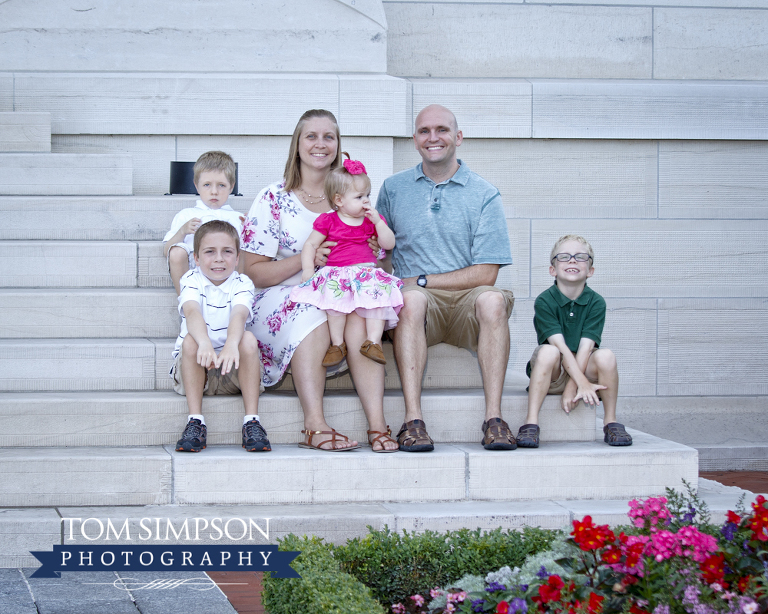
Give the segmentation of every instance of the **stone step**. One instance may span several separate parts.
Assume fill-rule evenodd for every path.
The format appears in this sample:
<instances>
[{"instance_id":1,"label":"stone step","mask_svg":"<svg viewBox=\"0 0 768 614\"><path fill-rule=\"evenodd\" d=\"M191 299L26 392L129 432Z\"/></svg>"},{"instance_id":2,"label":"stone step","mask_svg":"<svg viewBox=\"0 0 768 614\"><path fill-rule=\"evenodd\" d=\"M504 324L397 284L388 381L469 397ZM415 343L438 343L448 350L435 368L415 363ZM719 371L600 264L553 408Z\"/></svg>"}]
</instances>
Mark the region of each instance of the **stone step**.
<instances>
[{"instance_id":1,"label":"stone step","mask_svg":"<svg viewBox=\"0 0 768 614\"><path fill-rule=\"evenodd\" d=\"M51 196L0 196L0 212L4 221L0 231L0 240L77 240L100 241L161 241L169 228L175 214L182 209L194 207L196 196L85 196L81 197ZM230 196L227 203L237 211L247 214L254 197ZM44 225L39 220L47 220Z\"/></svg>"},{"instance_id":2,"label":"stone step","mask_svg":"<svg viewBox=\"0 0 768 614\"><path fill-rule=\"evenodd\" d=\"M137 283L137 267L138 247L136 243L126 242L28 241L0 241L0 258L5 264L0 274L0 287L135 287Z\"/></svg>"},{"instance_id":3,"label":"stone step","mask_svg":"<svg viewBox=\"0 0 768 614\"><path fill-rule=\"evenodd\" d=\"M79 154L51 153L0 153L0 195L132 195L132 156L128 154Z\"/></svg>"},{"instance_id":4,"label":"stone step","mask_svg":"<svg viewBox=\"0 0 768 614\"><path fill-rule=\"evenodd\" d=\"M31 152L46 153L51 152L51 113L0 112L0 152L7 153Z\"/></svg>"},{"instance_id":5,"label":"stone step","mask_svg":"<svg viewBox=\"0 0 768 614\"><path fill-rule=\"evenodd\" d=\"M0 447L66 446L71 447L126 446L175 445L184 426L188 412L185 398L171 391L150 392L24 393L0 393L0 418L5 427L0 433ZM424 391L422 398L423 415L432 438L439 443L480 443L484 409L484 397L481 389L458 390L439 389ZM292 394L267 392L260 397L259 416L273 444L295 444L302 441L303 415L298 398ZM543 441L594 441L595 409L581 405L569 415L559 409L559 397L550 396L546 400L540 419ZM208 442L213 445L240 445L243 408L241 396L204 397L203 408L208 428ZM326 419L331 426L354 440L365 442L368 426L358 398L354 392L327 391L324 401ZM506 388L502 400L502 414L514 432L526 421L527 395L522 388ZM403 422L404 408L401 393L389 390L384 397L385 417L395 435ZM55 424L55 428L41 431L40 424Z\"/></svg>"},{"instance_id":6,"label":"stone step","mask_svg":"<svg viewBox=\"0 0 768 614\"><path fill-rule=\"evenodd\" d=\"M633 430L634 446L620 448L610 447L601 442L543 442L540 448L501 452L486 451L478 444L456 443L438 445L433 453L374 454L368 447L339 454L303 449L293 445L275 445L269 453L247 453L238 445L212 445L199 454L173 452L173 446L141 446L69 448L47 447L0 449L0 499L9 507L177 504L183 505L300 504L467 501L512 501L574 499L585 498L603 500L663 494L665 487L678 487L685 478L695 489L698 477L697 452L691 448Z\"/></svg>"},{"instance_id":7,"label":"stone step","mask_svg":"<svg viewBox=\"0 0 768 614\"><path fill-rule=\"evenodd\" d=\"M0 338L0 392L119 390L171 390L173 385L169 376L175 339L119 338L53 338ZM429 348L428 361L423 383L424 388L470 388L483 386L477 360L472 352L443 344ZM401 389L391 344L383 343L387 359L385 387L390 390ZM106 332L113 317L102 300L100 308L94 310L96 319L92 324L97 330ZM354 387L349 374L327 380L327 390L349 390ZM273 390L291 392L294 388L290 376ZM509 384L526 382L525 375L510 372L507 377ZM150 309L156 297L151 292L148 296L136 295ZM82 330L88 325L73 321L82 308L67 320ZM135 326L140 312L127 319ZM6 325L6 331L19 330L11 325ZM82 315L87 323L92 314ZM34 317L42 318L42 314L33 312Z\"/></svg>"},{"instance_id":8,"label":"stone step","mask_svg":"<svg viewBox=\"0 0 768 614\"><path fill-rule=\"evenodd\" d=\"M187 543L198 537L196 544L273 544L288 534L315 535L331 543L342 544L352 538L366 536L369 526L375 530L407 531L419 533L429 530L440 532L465 528L472 530L515 530L527 526L571 530L571 521L589 514L597 524L623 525L628 522L628 498L606 500L556 499L545 501L457 501L450 504L401 502L297 505L194 505L188 506L166 505L1 509L0 517L0 567L39 567L39 562L28 552L32 550L51 551L53 545L124 543L155 544ZM703 479L698 479L698 495L708 506L714 523L723 523L728 509L734 510L742 494L748 503L754 499L754 493ZM216 517L219 526L230 533L216 540L219 535L209 527ZM120 536L111 531L109 541L105 540L108 519ZM141 526L141 520L152 529L151 538ZM161 533L158 540L156 518L160 518ZM186 520L190 540L183 529ZM673 488L683 492L682 483ZM181 537L176 538L169 526ZM122 529L127 521L127 533Z\"/></svg>"}]
</instances>

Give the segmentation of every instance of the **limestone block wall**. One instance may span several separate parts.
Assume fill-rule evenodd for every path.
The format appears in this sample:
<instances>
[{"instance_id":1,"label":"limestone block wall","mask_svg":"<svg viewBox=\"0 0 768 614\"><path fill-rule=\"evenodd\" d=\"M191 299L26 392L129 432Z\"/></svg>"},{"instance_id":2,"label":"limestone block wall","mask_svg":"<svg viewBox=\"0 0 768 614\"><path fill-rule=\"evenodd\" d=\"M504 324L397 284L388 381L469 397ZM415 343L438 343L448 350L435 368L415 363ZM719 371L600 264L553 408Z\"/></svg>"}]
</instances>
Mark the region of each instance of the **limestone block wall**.
<instances>
[{"instance_id":1,"label":"limestone block wall","mask_svg":"<svg viewBox=\"0 0 768 614\"><path fill-rule=\"evenodd\" d=\"M133 196L159 196L167 191L169 161L192 160L210 148L225 149L240 163L241 209L266 184L281 176L290 133L304 109L326 107L339 117L345 148L369 167L375 194L386 176L419 161L409 139L416 112L435 101L454 109L466 138L459 156L500 188L506 208L515 264L503 270L499 281L518 296L509 331L513 341L509 370L520 374L535 343L531 322L534 297L548 286L547 258L552 242L564 232L578 232L590 238L596 250L594 287L607 298L609 310L605 341L619 355L625 408L635 417L632 425L688 442L760 442L768 425L768 276L765 265L768 222L768 0L548 0L542 3L525 0L333 0L185 2L48 1L0 3L0 111L51 115L51 153L97 153L131 157ZM148 243L136 255L153 286L167 283L161 261ZM692 407L708 411L707 431L689 432ZM744 428L727 427L735 416L744 414ZM141 236L148 241L160 239L165 228ZM717 427L730 433L719 440L710 433Z\"/></svg>"}]
</instances>

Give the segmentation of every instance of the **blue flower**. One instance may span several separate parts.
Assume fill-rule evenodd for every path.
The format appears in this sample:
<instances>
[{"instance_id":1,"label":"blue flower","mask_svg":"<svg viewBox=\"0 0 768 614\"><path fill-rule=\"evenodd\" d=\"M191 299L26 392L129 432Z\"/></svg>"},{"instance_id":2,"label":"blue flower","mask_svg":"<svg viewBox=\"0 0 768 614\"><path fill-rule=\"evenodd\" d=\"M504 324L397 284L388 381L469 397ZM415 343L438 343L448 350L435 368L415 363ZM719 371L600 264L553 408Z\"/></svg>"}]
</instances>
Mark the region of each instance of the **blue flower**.
<instances>
[{"instance_id":1,"label":"blue flower","mask_svg":"<svg viewBox=\"0 0 768 614\"><path fill-rule=\"evenodd\" d=\"M527 604L525 600L521 598L514 598L510 603L510 612L515 613L522 614L526 614L528 609Z\"/></svg>"},{"instance_id":2,"label":"blue flower","mask_svg":"<svg viewBox=\"0 0 768 614\"><path fill-rule=\"evenodd\" d=\"M536 575L540 578L543 579L547 579L549 575L549 574L544 565L542 565Z\"/></svg>"},{"instance_id":3,"label":"blue flower","mask_svg":"<svg viewBox=\"0 0 768 614\"><path fill-rule=\"evenodd\" d=\"M472 600L471 603L472 611L480 613L483 612L483 607L485 603L485 599L478 599L476 600Z\"/></svg>"},{"instance_id":4,"label":"blue flower","mask_svg":"<svg viewBox=\"0 0 768 614\"><path fill-rule=\"evenodd\" d=\"M734 523L726 523L721 530L721 532L725 538L725 539L729 541L733 541L735 534L737 530L737 525Z\"/></svg>"},{"instance_id":5,"label":"blue flower","mask_svg":"<svg viewBox=\"0 0 768 614\"><path fill-rule=\"evenodd\" d=\"M502 591L506 590L506 586L500 583L496 582L492 582L484 589L488 592L491 592Z\"/></svg>"}]
</instances>

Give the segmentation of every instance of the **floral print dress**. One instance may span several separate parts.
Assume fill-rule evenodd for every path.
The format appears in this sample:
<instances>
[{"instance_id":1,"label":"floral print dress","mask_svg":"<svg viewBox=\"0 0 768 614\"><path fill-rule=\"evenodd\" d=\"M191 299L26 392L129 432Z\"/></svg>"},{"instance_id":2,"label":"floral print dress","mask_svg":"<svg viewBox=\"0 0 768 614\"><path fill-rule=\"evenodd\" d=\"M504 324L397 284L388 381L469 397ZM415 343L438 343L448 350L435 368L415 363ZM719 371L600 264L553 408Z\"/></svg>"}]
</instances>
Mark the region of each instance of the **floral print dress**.
<instances>
[{"instance_id":1,"label":"floral print dress","mask_svg":"<svg viewBox=\"0 0 768 614\"><path fill-rule=\"evenodd\" d=\"M262 364L262 384L267 387L277 384L283 376L299 343L311 332L326 321L325 312L311 305L293 303L289 297L292 288L301 282L301 270L278 286L256 290L253 307L254 318L248 328L257 338ZM243 225L241 240L243 250L278 260L299 254L313 228L313 224L318 215L305 208L293 194L284 191L284 182L267 186L254 201ZM333 368L328 374L337 373L343 364Z\"/></svg>"}]
</instances>

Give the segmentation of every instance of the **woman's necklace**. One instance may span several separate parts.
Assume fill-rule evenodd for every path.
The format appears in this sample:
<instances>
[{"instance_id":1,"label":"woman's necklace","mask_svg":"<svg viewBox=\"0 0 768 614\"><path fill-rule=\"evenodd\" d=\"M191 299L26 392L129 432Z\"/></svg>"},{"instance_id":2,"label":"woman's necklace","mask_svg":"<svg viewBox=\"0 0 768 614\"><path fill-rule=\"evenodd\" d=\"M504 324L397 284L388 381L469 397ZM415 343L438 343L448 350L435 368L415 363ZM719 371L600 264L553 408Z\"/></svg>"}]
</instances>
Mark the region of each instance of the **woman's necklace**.
<instances>
[{"instance_id":1,"label":"woman's necklace","mask_svg":"<svg viewBox=\"0 0 768 614\"><path fill-rule=\"evenodd\" d=\"M303 187L299 187L298 190L303 196L304 200L310 205L315 205L320 203L326 199L326 197L324 194L320 196L313 196L306 191Z\"/></svg>"}]
</instances>

